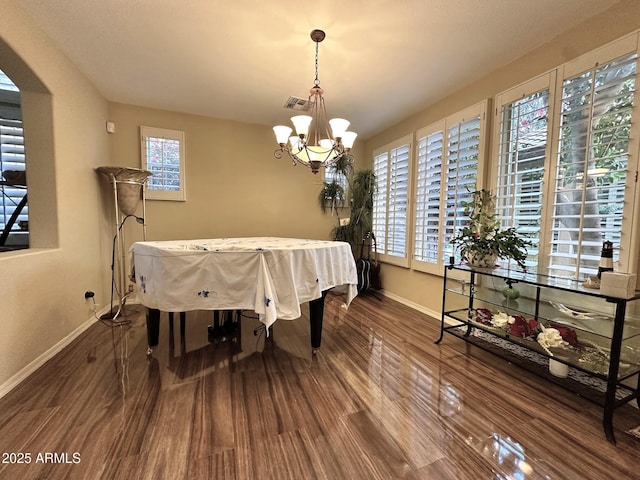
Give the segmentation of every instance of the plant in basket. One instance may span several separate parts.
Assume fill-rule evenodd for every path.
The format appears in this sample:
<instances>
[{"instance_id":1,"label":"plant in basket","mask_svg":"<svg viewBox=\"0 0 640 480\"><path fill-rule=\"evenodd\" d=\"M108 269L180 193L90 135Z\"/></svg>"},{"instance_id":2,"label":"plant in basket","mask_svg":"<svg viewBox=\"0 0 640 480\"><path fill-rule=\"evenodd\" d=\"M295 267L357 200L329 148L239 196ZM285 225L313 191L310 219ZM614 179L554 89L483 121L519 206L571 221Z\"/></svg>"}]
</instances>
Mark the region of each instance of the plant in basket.
<instances>
[{"instance_id":1,"label":"plant in basket","mask_svg":"<svg viewBox=\"0 0 640 480\"><path fill-rule=\"evenodd\" d=\"M454 236L451 240L451 244L455 246L463 259L467 261L470 266L485 268L493 268L497 259L512 259L524 270L526 269L525 262L527 255L527 247L533 245L530 241L519 235L514 227L503 229L495 211L495 198L490 191L483 189L471 192L471 199L462 203L464 214L468 217L468 221Z\"/></svg>"}]
</instances>

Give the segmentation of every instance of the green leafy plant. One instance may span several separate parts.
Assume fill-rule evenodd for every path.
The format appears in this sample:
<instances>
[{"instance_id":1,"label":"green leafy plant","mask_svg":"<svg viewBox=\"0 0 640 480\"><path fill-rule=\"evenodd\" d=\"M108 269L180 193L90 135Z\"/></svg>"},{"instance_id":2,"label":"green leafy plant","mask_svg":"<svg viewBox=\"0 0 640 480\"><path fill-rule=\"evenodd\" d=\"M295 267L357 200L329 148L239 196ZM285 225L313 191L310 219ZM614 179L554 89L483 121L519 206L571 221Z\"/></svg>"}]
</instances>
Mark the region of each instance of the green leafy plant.
<instances>
[{"instance_id":1,"label":"green leafy plant","mask_svg":"<svg viewBox=\"0 0 640 480\"><path fill-rule=\"evenodd\" d=\"M337 211L337 208L344 206L345 200L345 192L343 186L335 180L330 181L332 182L323 182L323 186L318 197L318 203L323 213L325 213L329 208L333 211Z\"/></svg>"},{"instance_id":2,"label":"green leafy plant","mask_svg":"<svg viewBox=\"0 0 640 480\"><path fill-rule=\"evenodd\" d=\"M484 189L471 192L471 200L463 202L464 212L469 220L450 241L459 250L461 257L476 266L492 267L497 258L509 259L513 260L525 271L525 261L527 257L527 247L533 245L530 241L519 235L514 227L503 229L495 211L495 199L490 191Z\"/></svg>"},{"instance_id":3,"label":"green leafy plant","mask_svg":"<svg viewBox=\"0 0 640 480\"><path fill-rule=\"evenodd\" d=\"M329 208L339 217L338 207L348 207L350 211L349 218L337 225L331 232L332 238L337 241L344 241L350 243L355 253L366 236L372 229L372 218L373 202L376 186L375 175L371 169L354 170L351 161L346 156L331 167L334 177L332 181L324 183L318 197L319 206L325 214ZM345 177L347 186L346 190L341 186L338 178L341 174Z\"/></svg>"},{"instance_id":4,"label":"green leafy plant","mask_svg":"<svg viewBox=\"0 0 640 480\"><path fill-rule=\"evenodd\" d=\"M344 186L339 180L340 176L344 176L347 180L351 175L353 170L352 161L349 155L344 154L338 158L334 164L330 167L333 177L331 181L324 181L318 196L318 203L323 213L329 209L337 214L339 208L343 208L346 201L346 194Z\"/></svg>"}]
</instances>

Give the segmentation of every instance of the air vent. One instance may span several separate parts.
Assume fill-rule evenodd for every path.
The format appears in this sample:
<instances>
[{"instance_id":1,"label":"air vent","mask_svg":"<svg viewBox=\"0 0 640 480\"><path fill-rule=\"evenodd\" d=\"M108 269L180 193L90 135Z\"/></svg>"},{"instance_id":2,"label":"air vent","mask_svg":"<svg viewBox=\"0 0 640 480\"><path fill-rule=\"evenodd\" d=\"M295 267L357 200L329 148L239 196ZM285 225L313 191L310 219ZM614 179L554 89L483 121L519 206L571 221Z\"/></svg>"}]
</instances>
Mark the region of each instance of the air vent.
<instances>
[{"instance_id":1,"label":"air vent","mask_svg":"<svg viewBox=\"0 0 640 480\"><path fill-rule=\"evenodd\" d=\"M308 100L295 97L289 97L285 103L284 108L288 109L306 111L310 111L314 103Z\"/></svg>"}]
</instances>

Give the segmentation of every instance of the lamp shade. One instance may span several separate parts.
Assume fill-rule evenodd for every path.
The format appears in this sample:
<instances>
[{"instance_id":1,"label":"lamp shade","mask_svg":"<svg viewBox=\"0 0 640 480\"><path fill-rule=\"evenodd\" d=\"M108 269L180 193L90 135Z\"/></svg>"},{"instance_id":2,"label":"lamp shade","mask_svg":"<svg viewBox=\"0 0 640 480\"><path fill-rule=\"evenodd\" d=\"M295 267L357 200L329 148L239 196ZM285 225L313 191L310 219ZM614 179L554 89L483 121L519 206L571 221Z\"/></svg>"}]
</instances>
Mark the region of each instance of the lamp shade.
<instances>
[{"instance_id":1,"label":"lamp shade","mask_svg":"<svg viewBox=\"0 0 640 480\"><path fill-rule=\"evenodd\" d=\"M280 125L278 126L274 126L273 129L276 137L277 143L282 145L287 143L287 140L293 129L287 126Z\"/></svg>"},{"instance_id":2,"label":"lamp shade","mask_svg":"<svg viewBox=\"0 0 640 480\"><path fill-rule=\"evenodd\" d=\"M300 137L296 136L290 136L289 139L291 150L296 152L300 150L300 141L301 143Z\"/></svg>"},{"instance_id":3,"label":"lamp shade","mask_svg":"<svg viewBox=\"0 0 640 480\"><path fill-rule=\"evenodd\" d=\"M341 138L351 123L348 120L340 118L335 118L328 121L331 127L332 131L333 138Z\"/></svg>"},{"instance_id":4,"label":"lamp shade","mask_svg":"<svg viewBox=\"0 0 640 480\"><path fill-rule=\"evenodd\" d=\"M357 136L357 133L350 131L345 131L342 137L342 143L345 149L351 149Z\"/></svg>"},{"instance_id":5,"label":"lamp shade","mask_svg":"<svg viewBox=\"0 0 640 480\"><path fill-rule=\"evenodd\" d=\"M321 147L328 150L332 149L334 144L333 140L329 139L321 139L319 142L320 147Z\"/></svg>"},{"instance_id":6,"label":"lamp shade","mask_svg":"<svg viewBox=\"0 0 640 480\"><path fill-rule=\"evenodd\" d=\"M307 115L298 115L300 116L295 116L290 119L294 125L297 135L308 135L309 127L312 121L312 117Z\"/></svg>"}]
</instances>

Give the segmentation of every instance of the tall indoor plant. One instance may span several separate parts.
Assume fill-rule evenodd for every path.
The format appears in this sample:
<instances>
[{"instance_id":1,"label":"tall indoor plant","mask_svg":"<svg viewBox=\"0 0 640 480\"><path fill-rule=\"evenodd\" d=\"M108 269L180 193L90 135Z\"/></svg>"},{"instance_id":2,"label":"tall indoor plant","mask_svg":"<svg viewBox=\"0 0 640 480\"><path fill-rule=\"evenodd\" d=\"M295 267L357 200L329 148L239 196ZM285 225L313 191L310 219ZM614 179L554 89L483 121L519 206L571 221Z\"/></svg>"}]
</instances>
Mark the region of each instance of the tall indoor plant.
<instances>
[{"instance_id":1,"label":"tall indoor plant","mask_svg":"<svg viewBox=\"0 0 640 480\"><path fill-rule=\"evenodd\" d=\"M333 180L329 182L324 182L318 198L319 204L324 213L330 208L339 219L338 224L331 232L333 239L350 243L355 255L363 241L372 230L372 219L373 203L376 186L375 175L371 169L364 169L354 170L351 162L344 156L332 167L332 171L336 174ZM340 219L338 207L349 207L349 217ZM346 180L346 190L341 185L337 178L340 173Z\"/></svg>"},{"instance_id":2,"label":"tall indoor plant","mask_svg":"<svg viewBox=\"0 0 640 480\"><path fill-rule=\"evenodd\" d=\"M495 211L495 198L490 191L483 189L472 192L470 201L462 202L464 213L468 218L467 222L450 241L458 249L462 258L468 262L471 266L487 268L494 267L497 259L513 259L524 271L527 254L527 247L533 245L530 241L518 234L515 227L503 229Z\"/></svg>"}]
</instances>

